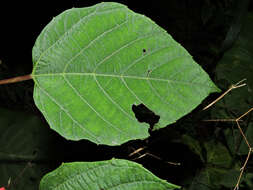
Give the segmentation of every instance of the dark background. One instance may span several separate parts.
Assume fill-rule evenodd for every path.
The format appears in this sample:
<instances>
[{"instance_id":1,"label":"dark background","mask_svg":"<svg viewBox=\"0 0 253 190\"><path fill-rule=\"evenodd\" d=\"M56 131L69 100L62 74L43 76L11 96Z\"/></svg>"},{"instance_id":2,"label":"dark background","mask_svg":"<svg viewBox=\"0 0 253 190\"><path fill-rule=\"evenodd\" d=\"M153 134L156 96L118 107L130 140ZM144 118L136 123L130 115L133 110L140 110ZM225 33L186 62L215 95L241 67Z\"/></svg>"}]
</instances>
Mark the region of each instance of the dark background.
<instances>
[{"instance_id":1,"label":"dark background","mask_svg":"<svg viewBox=\"0 0 253 190\"><path fill-rule=\"evenodd\" d=\"M179 1L173 0L167 1L158 0L154 1L148 1L137 3L133 1L116 1L125 4L131 9L136 12L145 15L149 17L166 30L194 56L197 58L201 53L208 53L206 45L214 40L218 43L224 38L228 28L226 28L230 18L225 16L225 8L231 9L232 5L229 1L223 1L229 3L220 3L224 6L224 10L216 8L216 4L219 4L219 1L210 1L210 6L212 6L213 12L210 12L212 19L205 21L210 23L203 23L203 12L211 10L205 10L207 1L196 0L194 1L185 0ZM62 2L53 4L49 1L33 1L29 2L23 1L8 1L4 3L1 3L1 10L0 14L1 18L1 59L9 65L25 67L23 73L28 73L32 71L31 54L32 48L37 37L45 26L50 22L52 18L56 16L65 10L74 7L84 7L93 5L100 2L95 0L83 1L78 0L74 1L62 1ZM211 22L221 22L215 24Z\"/></svg>"},{"instance_id":2,"label":"dark background","mask_svg":"<svg viewBox=\"0 0 253 190\"><path fill-rule=\"evenodd\" d=\"M36 160L31 160L32 163L38 164L42 163L47 165L44 174L56 168L61 162L76 161L90 161L105 160L113 158L134 159L128 155L135 150L146 147L141 153L134 156L135 158L147 152L151 154L139 159L135 160L161 178L175 184L182 185L185 189L189 189L194 178L205 164L189 147L182 142L181 136L185 134L190 134L199 141L203 141L207 139L213 139L219 141L220 137L215 136L216 130L211 124L201 122L201 118L211 118L211 112L200 112L204 105L218 97L218 94L213 94L206 99L199 107L176 123L164 129L151 133L151 137L143 141L132 141L117 147L99 146L85 140L77 142L67 141L54 132L50 131L51 138L47 158ZM116 1L127 5L131 10L149 17L166 30L178 42L188 50L198 64L215 80L215 71L217 64L227 50L232 46L238 35L245 16L249 10L252 12L252 2L248 1L214 0L210 1L206 0L172 0L168 1L160 0L154 1ZM55 1L8 1L0 4L0 59L2 64L0 66L0 79L23 75L31 73L32 69L32 48L37 37L41 31L51 20L55 16L67 9L74 7L82 7L91 6L101 1L82 1L59 1L58 5ZM29 81L0 87L0 107L8 109L37 115L46 125L43 117L34 105L32 96L33 92L33 81ZM17 189L22 180L24 180L23 170L19 170L13 178L19 176L18 179L11 189ZM230 29L236 26L235 34L228 41L227 36ZM30 176L28 180L32 181L32 183L38 183L41 178ZM166 162L182 163L180 166L171 164ZM221 185L219 189L232 189ZM252 158L248 168L252 170ZM30 160L23 160L23 163L28 163ZM214 188L207 185L206 189L210 189ZM142 117L150 118L149 114ZM0 165L6 163L0 160ZM245 184L244 189L250 188ZM237 20L240 16L243 19Z\"/></svg>"}]
</instances>

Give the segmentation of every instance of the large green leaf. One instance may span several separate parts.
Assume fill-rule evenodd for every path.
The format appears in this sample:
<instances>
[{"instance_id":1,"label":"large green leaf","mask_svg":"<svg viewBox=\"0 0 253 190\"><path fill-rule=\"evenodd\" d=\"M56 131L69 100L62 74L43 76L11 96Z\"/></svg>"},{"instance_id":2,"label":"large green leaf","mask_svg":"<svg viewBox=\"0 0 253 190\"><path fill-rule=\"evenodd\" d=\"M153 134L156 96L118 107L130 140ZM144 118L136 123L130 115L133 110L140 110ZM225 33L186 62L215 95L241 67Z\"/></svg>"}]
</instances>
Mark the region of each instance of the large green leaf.
<instances>
[{"instance_id":1,"label":"large green leaf","mask_svg":"<svg viewBox=\"0 0 253 190\"><path fill-rule=\"evenodd\" d=\"M142 15L135 13L122 4L114 3L101 3L87 8L73 8L62 13L53 19L43 30L36 41L33 52L34 69L32 75L35 82L34 97L35 102L52 128L66 138L71 140L88 139L98 144L118 145L133 139L143 139L149 136L147 123L138 123L132 110L133 105L143 104L161 117L155 129L161 128L175 121L195 108L210 93L218 90L209 77L193 60L189 53L168 34L161 28L148 18Z\"/></svg>"},{"instance_id":2,"label":"large green leaf","mask_svg":"<svg viewBox=\"0 0 253 190\"><path fill-rule=\"evenodd\" d=\"M144 168L140 165L136 163L125 160L113 159L108 161L92 162L84 162L64 163L57 169L43 177L40 184L40 190L82 190L104 190L108 189L127 190L167 190L178 189L179 186L174 185L158 178Z\"/></svg>"}]
</instances>

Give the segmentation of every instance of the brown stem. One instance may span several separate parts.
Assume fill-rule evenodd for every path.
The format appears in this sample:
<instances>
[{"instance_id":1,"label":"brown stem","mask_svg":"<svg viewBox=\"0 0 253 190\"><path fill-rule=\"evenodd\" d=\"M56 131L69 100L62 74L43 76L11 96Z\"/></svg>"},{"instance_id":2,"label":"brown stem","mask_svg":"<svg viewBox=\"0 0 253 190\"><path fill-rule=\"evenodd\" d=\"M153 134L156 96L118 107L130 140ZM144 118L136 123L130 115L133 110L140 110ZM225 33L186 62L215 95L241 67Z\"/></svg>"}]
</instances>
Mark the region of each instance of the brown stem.
<instances>
[{"instance_id":1,"label":"brown stem","mask_svg":"<svg viewBox=\"0 0 253 190\"><path fill-rule=\"evenodd\" d=\"M246 85L246 83L241 84L242 82L246 80L247 79L244 79L235 84L232 84L231 87L220 96L215 100L208 105L204 108L202 109L205 110L210 107L221 99L228 93L232 90L238 88L239 88Z\"/></svg>"},{"instance_id":2,"label":"brown stem","mask_svg":"<svg viewBox=\"0 0 253 190\"><path fill-rule=\"evenodd\" d=\"M240 182L243 174L245 170L247 164L249 160L250 156L253 151L253 149L250 144L248 140L247 139L247 138L242 129L240 126L239 121L241 121L241 119L252 111L253 111L253 107L251 108L246 112L239 117L235 119L225 119L211 120L208 121L212 121L235 121L240 132L243 138L249 149L247 157L242 167L236 184L234 188L234 190L238 190L239 188ZM240 83L236 83L237 87L241 86L242 85L237 85ZM224 95L226 93L225 91ZM209 120L205 120L207 121Z\"/></svg>"},{"instance_id":3,"label":"brown stem","mask_svg":"<svg viewBox=\"0 0 253 190\"><path fill-rule=\"evenodd\" d=\"M32 79L32 78L31 74L28 75L20 76L7 79L0 80L0 85L4 84L15 83L24 81Z\"/></svg>"}]
</instances>

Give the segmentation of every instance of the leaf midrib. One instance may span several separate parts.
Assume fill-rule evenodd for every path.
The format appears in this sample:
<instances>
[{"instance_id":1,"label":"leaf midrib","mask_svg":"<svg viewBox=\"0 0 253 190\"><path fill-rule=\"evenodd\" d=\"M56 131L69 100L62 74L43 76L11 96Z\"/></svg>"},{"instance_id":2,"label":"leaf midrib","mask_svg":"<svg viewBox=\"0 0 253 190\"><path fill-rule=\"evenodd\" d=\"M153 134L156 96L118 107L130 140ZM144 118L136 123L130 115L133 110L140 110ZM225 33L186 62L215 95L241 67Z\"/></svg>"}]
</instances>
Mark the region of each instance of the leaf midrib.
<instances>
[{"instance_id":1,"label":"leaf midrib","mask_svg":"<svg viewBox=\"0 0 253 190\"><path fill-rule=\"evenodd\" d=\"M126 78L140 80L150 80L164 82L174 83L188 85L192 86L193 85L199 85L205 87L207 87L208 86L204 83L198 83L194 82L194 83L182 81L176 81L168 79L159 78L145 77L136 76L128 75L121 75L109 74L91 73L48 73L46 74L32 74L32 77L35 81L36 83L36 78L41 77L55 77L59 76L63 77L68 76L85 76L102 77L107 77L122 78Z\"/></svg>"}]
</instances>

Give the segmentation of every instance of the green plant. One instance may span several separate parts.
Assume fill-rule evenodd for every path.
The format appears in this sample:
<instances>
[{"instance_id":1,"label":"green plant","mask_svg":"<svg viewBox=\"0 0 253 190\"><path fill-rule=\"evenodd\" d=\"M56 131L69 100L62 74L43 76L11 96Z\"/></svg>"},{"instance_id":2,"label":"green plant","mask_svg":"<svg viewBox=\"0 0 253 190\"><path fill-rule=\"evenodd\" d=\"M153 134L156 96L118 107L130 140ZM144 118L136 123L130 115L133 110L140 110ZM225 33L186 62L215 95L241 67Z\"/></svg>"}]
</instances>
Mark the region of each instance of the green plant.
<instances>
[{"instance_id":1,"label":"green plant","mask_svg":"<svg viewBox=\"0 0 253 190\"><path fill-rule=\"evenodd\" d=\"M119 145L133 139L146 139L149 135L148 130L157 130L167 126L193 110L206 97L211 93L219 90L199 65L195 63L189 53L168 34L147 17L135 13L119 3L102 3L91 7L67 10L53 19L43 30L37 39L33 48L33 58L34 68L32 74L2 81L0 83L6 83L32 79L35 83L34 92L34 102L43 114L52 129L67 139L74 140L87 139L97 144ZM122 185L122 189L145 189L147 184L152 182L154 186L149 185L149 189L175 189L180 187L160 180L138 165L129 161L113 159L109 161L89 163L75 163L65 164L52 173L45 176L41 183L41 189L71 189L105 189L112 186ZM133 111L134 106L143 105L159 116L159 121L152 126L147 123L138 122ZM87 171L91 171L90 175L86 175ZM132 186L123 186L130 183ZM120 168L125 171L115 169Z\"/></svg>"}]
</instances>

